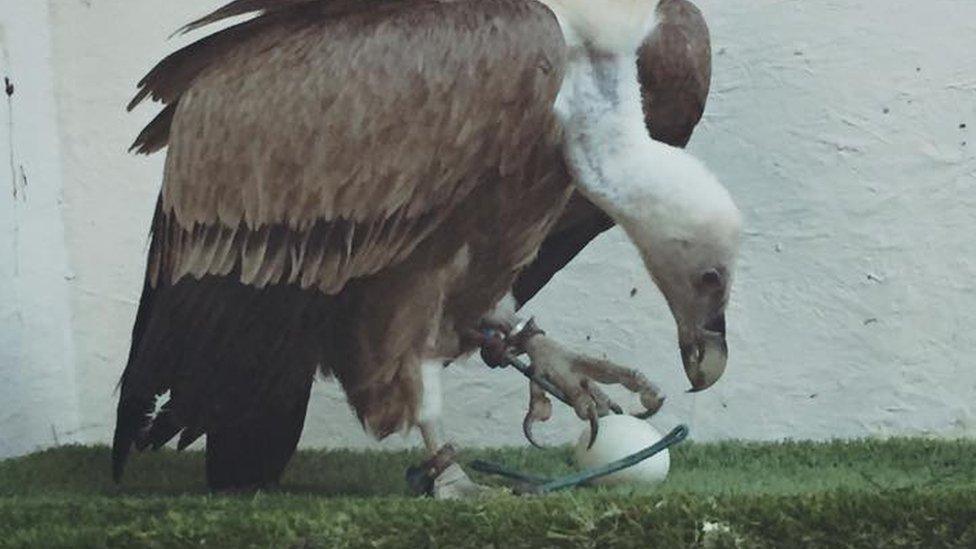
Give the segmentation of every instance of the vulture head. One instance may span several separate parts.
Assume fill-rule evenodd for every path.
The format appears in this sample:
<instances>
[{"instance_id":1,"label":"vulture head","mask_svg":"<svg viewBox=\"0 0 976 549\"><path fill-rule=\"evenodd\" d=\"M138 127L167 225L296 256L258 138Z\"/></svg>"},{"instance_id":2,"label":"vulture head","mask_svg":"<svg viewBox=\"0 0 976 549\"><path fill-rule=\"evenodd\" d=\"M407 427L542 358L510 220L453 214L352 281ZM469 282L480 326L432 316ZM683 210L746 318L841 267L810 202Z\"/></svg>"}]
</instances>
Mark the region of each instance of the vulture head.
<instances>
[{"instance_id":1,"label":"vulture head","mask_svg":"<svg viewBox=\"0 0 976 549\"><path fill-rule=\"evenodd\" d=\"M648 197L637 196L632 204L636 213L624 227L638 248L649 273L666 300L676 323L680 352L685 372L694 392L710 388L725 372L728 354L725 313L733 278L741 228L741 216L727 191L707 169L692 156L681 151L670 164L675 192L680 193L666 208L644 202Z\"/></svg>"},{"instance_id":2,"label":"vulture head","mask_svg":"<svg viewBox=\"0 0 976 549\"><path fill-rule=\"evenodd\" d=\"M571 61L555 107L565 125L565 150L578 190L621 226L638 249L653 280L666 299L677 325L680 355L693 392L707 389L722 376L727 359L725 311L734 271L741 228L741 216L728 191L702 163L685 150L652 140L645 125L635 56L643 38L657 24L656 2L645 0L547 0L565 30Z\"/></svg>"},{"instance_id":3,"label":"vulture head","mask_svg":"<svg viewBox=\"0 0 976 549\"><path fill-rule=\"evenodd\" d=\"M713 385L724 374L727 358L725 311L734 274L741 229L741 215L728 192L702 163L683 150L659 143L652 148L640 148L588 178L592 181L604 177L615 180L618 184L581 186L581 190L622 227L638 250L651 277L665 298L676 323L681 358L693 392L701 391Z\"/></svg>"}]
</instances>

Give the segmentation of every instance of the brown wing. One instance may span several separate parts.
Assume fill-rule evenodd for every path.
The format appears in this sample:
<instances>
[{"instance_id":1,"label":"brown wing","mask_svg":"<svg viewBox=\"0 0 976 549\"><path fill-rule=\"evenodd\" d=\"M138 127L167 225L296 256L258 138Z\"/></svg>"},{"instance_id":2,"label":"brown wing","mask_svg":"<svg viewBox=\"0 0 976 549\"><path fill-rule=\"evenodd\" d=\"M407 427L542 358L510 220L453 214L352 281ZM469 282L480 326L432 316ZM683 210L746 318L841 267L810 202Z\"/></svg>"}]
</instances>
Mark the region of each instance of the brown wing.
<instances>
[{"instance_id":1,"label":"brown wing","mask_svg":"<svg viewBox=\"0 0 976 549\"><path fill-rule=\"evenodd\" d=\"M703 113L709 90L711 74L711 56L709 32L703 16L696 6L687 0L661 0L658 6L659 23L640 49L638 59L638 71L641 82L645 120L652 138L677 147L685 147ZM614 226L613 221L581 194L575 193L557 224L544 242L535 261L521 272L513 288L513 294L520 307L539 291L594 238Z\"/></svg>"},{"instance_id":2,"label":"brown wing","mask_svg":"<svg viewBox=\"0 0 976 549\"><path fill-rule=\"evenodd\" d=\"M500 162L518 166L525 134L534 132L527 106L545 104L559 84L559 74L544 76L538 67L539 48L527 30L549 14L533 4L496 0L474 10L441 3L416 3L389 16L373 11L311 18L305 3L302 17L265 16L281 19L280 24L263 26L229 50L212 44L217 57L179 97L172 117L162 205L167 227L164 244L150 267L154 282L174 282L185 275L226 274L240 266L242 282L258 286L285 281L335 294L350 278L372 273L408 254L477 182L470 176ZM526 16L516 22L496 16L516 12ZM433 38L427 29L451 29Z\"/></svg>"},{"instance_id":3,"label":"brown wing","mask_svg":"<svg viewBox=\"0 0 976 549\"><path fill-rule=\"evenodd\" d=\"M553 15L539 3L510 0L447 3L423 0L292 1L283 3L239 0L205 18L206 22L263 8L263 15L214 34L165 59L145 79L134 103L151 96L167 105L134 145L147 152L169 144L162 191L153 229L145 287L135 325L129 362L123 377L115 444L116 475L132 443L160 445L181 430L186 441L208 433L208 460L242 470L256 478L231 475L230 484L269 478L297 441L312 373L323 356L336 297L350 279L367 276L404 259L490 173L520 172L533 143L546 128L562 76L565 44ZM170 401L150 427L146 415L156 397L170 390ZM256 450L264 465L242 465L239 456ZM266 449L261 438L285 437Z\"/></svg>"},{"instance_id":4,"label":"brown wing","mask_svg":"<svg viewBox=\"0 0 976 549\"><path fill-rule=\"evenodd\" d=\"M645 118L650 134L654 139L679 147L685 147L703 113L710 87L711 73L711 48L708 27L699 9L687 0L662 0L658 7L660 23L645 42L639 53L638 66L641 81Z\"/></svg>"}]
</instances>

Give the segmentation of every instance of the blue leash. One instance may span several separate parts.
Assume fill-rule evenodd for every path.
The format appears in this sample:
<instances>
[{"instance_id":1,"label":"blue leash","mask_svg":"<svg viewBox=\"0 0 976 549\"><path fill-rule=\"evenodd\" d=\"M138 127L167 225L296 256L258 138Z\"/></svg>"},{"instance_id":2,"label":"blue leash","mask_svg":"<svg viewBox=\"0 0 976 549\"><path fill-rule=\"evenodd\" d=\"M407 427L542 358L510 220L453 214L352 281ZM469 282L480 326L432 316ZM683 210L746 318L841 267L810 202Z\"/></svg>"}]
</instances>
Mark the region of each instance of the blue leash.
<instances>
[{"instance_id":1,"label":"blue leash","mask_svg":"<svg viewBox=\"0 0 976 549\"><path fill-rule=\"evenodd\" d=\"M656 443L637 452L600 467L586 470L578 473L552 479L545 477L524 473L509 469L501 465L481 460L474 460L469 464L472 469L483 473L501 476L513 479L520 483L514 488L517 494L545 494L577 486L597 478L606 476L641 462L682 441L689 435L689 428L683 424L676 427Z\"/></svg>"}]
</instances>

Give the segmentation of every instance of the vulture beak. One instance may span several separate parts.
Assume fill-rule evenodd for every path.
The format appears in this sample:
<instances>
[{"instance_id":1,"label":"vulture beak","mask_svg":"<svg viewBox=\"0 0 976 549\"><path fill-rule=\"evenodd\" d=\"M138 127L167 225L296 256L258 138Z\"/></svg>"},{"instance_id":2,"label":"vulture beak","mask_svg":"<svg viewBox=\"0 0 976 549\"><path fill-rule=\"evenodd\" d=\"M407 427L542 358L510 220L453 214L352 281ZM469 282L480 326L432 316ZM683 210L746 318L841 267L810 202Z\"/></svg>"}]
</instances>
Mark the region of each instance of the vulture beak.
<instances>
[{"instance_id":1,"label":"vulture beak","mask_svg":"<svg viewBox=\"0 0 976 549\"><path fill-rule=\"evenodd\" d=\"M728 349L726 341L725 314L721 313L703 325L690 330L687 336L681 337L680 344L681 355L686 375L691 383L692 387L688 392L693 393L703 391L709 388L719 380L725 371L728 355Z\"/></svg>"}]
</instances>

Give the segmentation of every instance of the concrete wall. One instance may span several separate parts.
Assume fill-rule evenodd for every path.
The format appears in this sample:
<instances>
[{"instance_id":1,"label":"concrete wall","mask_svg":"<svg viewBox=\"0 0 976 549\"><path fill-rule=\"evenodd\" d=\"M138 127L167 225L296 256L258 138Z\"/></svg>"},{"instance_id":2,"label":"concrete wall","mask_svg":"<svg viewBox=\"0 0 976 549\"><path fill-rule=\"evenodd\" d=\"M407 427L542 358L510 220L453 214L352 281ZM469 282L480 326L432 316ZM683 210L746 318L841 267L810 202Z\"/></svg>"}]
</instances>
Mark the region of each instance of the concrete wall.
<instances>
[{"instance_id":1,"label":"concrete wall","mask_svg":"<svg viewBox=\"0 0 976 549\"><path fill-rule=\"evenodd\" d=\"M976 223L976 55L976 2L965 0L848 0L699 0L712 28L715 49L714 87L706 115L691 146L729 185L748 219L742 264L729 316L731 360L725 379L706 394L686 396L670 317L624 236L616 230L593 245L529 307L551 334L585 350L641 367L672 395L656 422L662 427L689 421L696 438L824 438L903 434L976 435L976 373L971 356L976 340L970 327L976 306L972 236ZM34 211L31 201L13 208L7 184L2 185L3 339L15 342L1 351L0 373L10 378L0 390L0 437L17 440L0 447L0 453L14 453L52 440L37 431L51 413L79 419L74 436L87 442L106 441L111 433L115 383L123 365L142 276L147 227L160 180L162 156L143 158L124 155L125 147L155 110L122 111L138 79L152 63L186 39L165 40L170 31L219 3L215 0L50 0L47 15L41 2L1 1L19 12L2 11L6 45L17 32L38 44L21 55L39 60L27 73L53 69L57 115L40 105L18 126L44 128L52 146L40 148L52 193L63 182L63 208ZM446 375L448 429L460 444L521 444L520 421L528 397L525 385L515 372L490 371L475 361L453 367ZM334 383L317 384L303 443L314 446L365 446L373 444L359 429ZM21 232L19 250L68 250L31 259L38 273L12 309L7 295L12 220L45 228L32 248ZM57 405L8 404L27 385L65 390L72 372L77 380L77 399L46 396ZM580 428L570 414L562 411L541 430L550 441L566 441ZM36 75L36 87L14 100L41 102L51 83ZM7 311L44 317L45 324L25 332ZM36 34L50 15L50 37ZM383 444L390 448L415 442L397 439Z\"/></svg>"},{"instance_id":2,"label":"concrete wall","mask_svg":"<svg viewBox=\"0 0 976 549\"><path fill-rule=\"evenodd\" d=\"M72 273L67 265L63 223L62 176L50 47L51 40L47 6L42 2L25 2L21 0L0 0L0 456L22 453L40 446L72 441L78 436L79 418L74 368L76 360L72 339L68 286Z\"/></svg>"}]
</instances>

